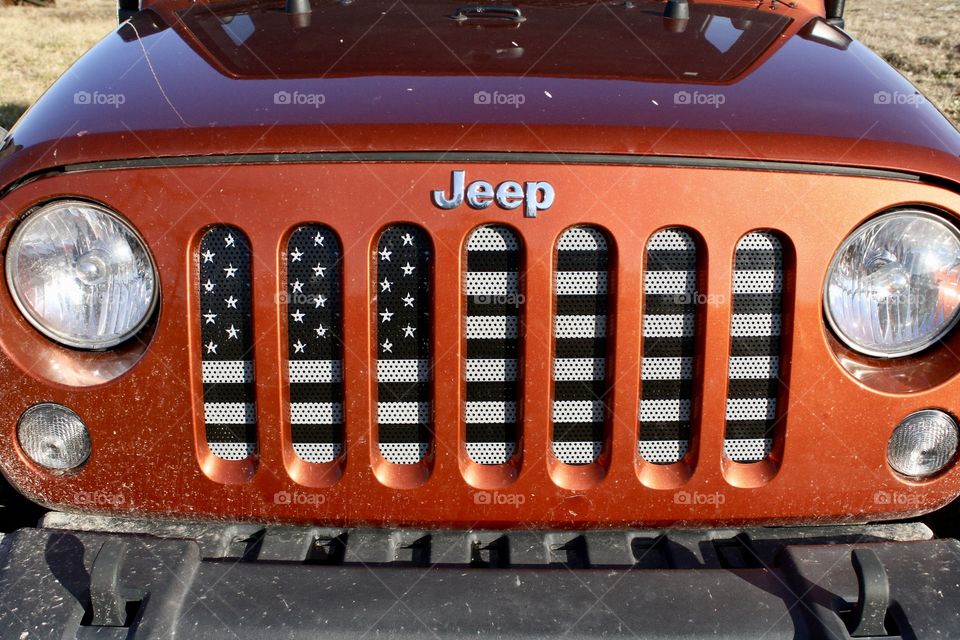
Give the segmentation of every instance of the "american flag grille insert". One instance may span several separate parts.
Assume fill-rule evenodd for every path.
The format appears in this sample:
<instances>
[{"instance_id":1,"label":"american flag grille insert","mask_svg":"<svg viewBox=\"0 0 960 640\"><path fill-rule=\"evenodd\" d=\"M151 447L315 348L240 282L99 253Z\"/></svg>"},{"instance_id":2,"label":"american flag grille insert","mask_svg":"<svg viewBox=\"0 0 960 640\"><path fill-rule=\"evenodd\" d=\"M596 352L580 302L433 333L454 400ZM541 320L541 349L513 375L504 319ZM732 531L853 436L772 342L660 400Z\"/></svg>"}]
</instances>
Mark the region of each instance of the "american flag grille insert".
<instances>
[{"instance_id":1,"label":"american flag grille insert","mask_svg":"<svg viewBox=\"0 0 960 640\"><path fill-rule=\"evenodd\" d=\"M377 366L378 395L377 416L380 454L389 462L396 464L416 464L428 454L432 442L431 379L431 329L430 318L432 299L430 279L432 258L430 240L423 230L413 225L402 224L388 227L380 236L375 257L376 286Z\"/></svg>"},{"instance_id":2,"label":"american flag grille insert","mask_svg":"<svg viewBox=\"0 0 960 640\"><path fill-rule=\"evenodd\" d=\"M251 313L251 250L246 236L237 229L219 224L209 229L201 240L198 257L202 368L205 427L207 444L214 455L225 460L242 460L256 453L256 412L253 368L253 331Z\"/></svg>"},{"instance_id":3,"label":"american flag grille insert","mask_svg":"<svg viewBox=\"0 0 960 640\"><path fill-rule=\"evenodd\" d=\"M729 362L724 453L731 460L744 463L764 460L772 449L780 371L782 294L784 281L782 244L777 236L765 230L746 234L737 244L733 280L733 311L731 331L731 353Z\"/></svg>"},{"instance_id":4,"label":"american flag grille insert","mask_svg":"<svg viewBox=\"0 0 960 640\"><path fill-rule=\"evenodd\" d=\"M644 277L643 357L641 367L641 380L639 452L644 460L657 464L677 463L687 453L690 433L697 296L697 248L691 234L675 228L662 230L654 234L647 243Z\"/></svg>"},{"instance_id":5,"label":"american flag grille insert","mask_svg":"<svg viewBox=\"0 0 960 640\"><path fill-rule=\"evenodd\" d=\"M518 389L520 313L521 294L519 281L521 253L519 240L514 232L502 225L487 225L474 230L467 241L467 271L464 280L467 313L466 318L467 347L465 420L466 424L466 449L470 459L479 464L503 464L509 461L516 449L518 416Z\"/></svg>"},{"instance_id":6,"label":"american flag grille insert","mask_svg":"<svg viewBox=\"0 0 960 640\"><path fill-rule=\"evenodd\" d=\"M342 255L339 240L327 226L313 224L298 227L289 238L286 251L287 285L286 311L288 332L288 367L293 450L302 460L314 463L326 463L337 459L343 451L343 385L341 263Z\"/></svg>"},{"instance_id":7,"label":"american flag grille insert","mask_svg":"<svg viewBox=\"0 0 960 640\"><path fill-rule=\"evenodd\" d=\"M555 297L553 382L554 392L552 411L553 432L552 447L554 456L563 463L577 465L593 463L599 456L603 448L605 419L607 414L606 401L609 389L606 366L609 268L609 243L604 233L592 227L576 226L566 230L558 239L554 288Z\"/></svg>"}]
</instances>

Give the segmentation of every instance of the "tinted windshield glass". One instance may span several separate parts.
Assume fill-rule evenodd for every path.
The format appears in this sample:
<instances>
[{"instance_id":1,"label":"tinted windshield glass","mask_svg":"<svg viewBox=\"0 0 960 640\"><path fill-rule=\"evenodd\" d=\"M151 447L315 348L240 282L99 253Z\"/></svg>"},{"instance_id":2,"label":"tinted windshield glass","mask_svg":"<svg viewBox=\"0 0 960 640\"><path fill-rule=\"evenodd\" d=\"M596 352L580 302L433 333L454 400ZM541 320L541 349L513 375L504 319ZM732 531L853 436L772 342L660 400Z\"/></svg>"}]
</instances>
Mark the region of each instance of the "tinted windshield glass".
<instances>
[{"instance_id":1,"label":"tinted windshield glass","mask_svg":"<svg viewBox=\"0 0 960 640\"><path fill-rule=\"evenodd\" d=\"M691 4L689 22L664 21L663 3L639 2L629 9L622 3L517 3L527 21L515 24L506 20L476 19L458 22L449 18L458 5L448 2L429 2L416 4L358 1L345 5L335 2L316 3L308 25L296 25L282 10L282 3L239 4L185 12L183 22L196 38L202 50L224 73L244 77L285 77L406 74L474 74L607 77L670 81L731 82L749 70L768 51L790 22L787 16L747 7L699 3Z\"/></svg>"}]
</instances>

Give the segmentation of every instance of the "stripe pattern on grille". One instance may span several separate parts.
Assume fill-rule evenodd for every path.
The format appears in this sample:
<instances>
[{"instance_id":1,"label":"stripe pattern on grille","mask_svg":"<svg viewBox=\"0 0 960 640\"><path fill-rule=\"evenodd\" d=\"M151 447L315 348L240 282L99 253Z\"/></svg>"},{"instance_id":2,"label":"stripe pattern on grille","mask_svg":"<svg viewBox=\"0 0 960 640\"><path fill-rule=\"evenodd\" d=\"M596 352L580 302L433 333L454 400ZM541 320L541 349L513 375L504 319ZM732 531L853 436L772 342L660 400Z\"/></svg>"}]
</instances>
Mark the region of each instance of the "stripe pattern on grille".
<instances>
[{"instance_id":1,"label":"stripe pattern on grille","mask_svg":"<svg viewBox=\"0 0 960 640\"><path fill-rule=\"evenodd\" d=\"M288 334L288 368L290 395L290 412L293 449L302 460L314 463L328 463L342 455L344 418L343 405L342 317L341 277L341 247L335 234L324 225L306 225L297 228L288 240L286 255L287 279L286 311Z\"/></svg>"},{"instance_id":2,"label":"stripe pattern on grille","mask_svg":"<svg viewBox=\"0 0 960 640\"><path fill-rule=\"evenodd\" d=\"M675 464L685 456L689 446L696 325L697 277L697 251L695 241L688 233L680 229L665 229L654 234L647 243L644 280L643 355L641 369L639 452L644 460L657 464Z\"/></svg>"},{"instance_id":3,"label":"stripe pattern on grille","mask_svg":"<svg viewBox=\"0 0 960 640\"><path fill-rule=\"evenodd\" d=\"M256 413L253 365L253 342L251 298L251 250L246 236L237 229L222 224L208 230L201 240L198 258L201 341L201 359L206 439L212 453L222 459L235 461L246 459L256 453Z\"/></svg>"},{"instance_id":4,"label":"stripe pattern on grille","mask_svg":"<svg viewBox=\"0 0 960 640\"><path fill-rule=\"evenodd\" d=\"M772 449L779 380L780 364L782 295L784 279L782 245L777 236L767 231L756 231L741 238L736 249L733 289L733 311L731 331L731 354L728 369L728 396L726 410L726 434L724 444L724 454L733 461L747 463L765 459Z\"/></svg>"},{"instance_id":5,"label":"stripe pattern on grille","mask_svg":"<svg viewBox=\"0 0 960 640\"><path fill-rule=\"evenodd\" d=\"M431 252L429 239L423 230L413 225L394 225L384 230L379 239L375 258L377 283L377 366L378 396L377 417L380 454L389 462L396 464L416 464L429 454L431 439L431 336L430 313L432 299L430 289Z\"/></svg>"},{"instance_id":6,"label":"stripe pattern on grille","mask_svg":"<svg viewBox=\"0 0 960 640\"><path fill-rule=\"evenodd\" d=\"M604 233L592 227L578 226L566 230L557 241L557 266L554 278L556 313L554 320L554 337L555 343L553 369L554 395L552 410L553 433L552 448L554 456L563 463L578 465L593 463L602 452L608 387L606 366L609 269L609 245Z\"/></svg>"},{"instance_id":7,"label":"stripe pattern on grille","mask_svg":"<svg viewBox=\"0 0 960 640\"><path fill-rule=\"evenodd\" d=\"M516 451L518 417L517 413L520 303L519 269L521 256L519 240L514 232L502 225L487 225L474 230L467 241L467 270L464 283L467 313L467 344L465 421L467 454L473 462L480 464L505 464Z\"/></svg>"}]
</instances>

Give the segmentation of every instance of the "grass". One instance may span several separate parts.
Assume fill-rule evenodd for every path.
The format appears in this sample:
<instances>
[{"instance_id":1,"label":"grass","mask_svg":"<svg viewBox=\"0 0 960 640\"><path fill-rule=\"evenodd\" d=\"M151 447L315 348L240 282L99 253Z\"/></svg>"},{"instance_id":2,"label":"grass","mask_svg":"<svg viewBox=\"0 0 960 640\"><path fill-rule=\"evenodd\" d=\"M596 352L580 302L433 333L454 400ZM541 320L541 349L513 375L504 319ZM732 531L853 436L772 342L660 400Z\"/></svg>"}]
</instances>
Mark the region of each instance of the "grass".
<instances>
[{"instance_id":1,"label":"grass","mask_svg":"<svg viewBox=\"0 0 960 640\"><path fill-rule=\"evenodd\" d=\"M850 0L847 4L847 27L849 31L883 57L909 79L955 123L960 123L960 0Z\"/></svg>"},{"instance_id":2,"label":"grass","mask_svg":"<svg viewBox=\"0 0 960 640\"><path fill-rule=\"evenodd\" d=\"M9 128L22 113L79 57L112 29L116 22L116 0L59 0L56 8L18 7L0 7L0 91L0 127Z\"/></svg>"},{"instance_id":3,"label":"grass","mask_svg":"<svg viewBox=\"0 0 960 640\"><path fill-rule=\"evenodd\" d=\"M115 26L115 0L59 0L57 8L0 7L0 114L0 127L8 128L72 62ZM848 4L848 29L908 77L955 122L960 122L960 0L851 0Z\"/></svg>"}]
</instances>

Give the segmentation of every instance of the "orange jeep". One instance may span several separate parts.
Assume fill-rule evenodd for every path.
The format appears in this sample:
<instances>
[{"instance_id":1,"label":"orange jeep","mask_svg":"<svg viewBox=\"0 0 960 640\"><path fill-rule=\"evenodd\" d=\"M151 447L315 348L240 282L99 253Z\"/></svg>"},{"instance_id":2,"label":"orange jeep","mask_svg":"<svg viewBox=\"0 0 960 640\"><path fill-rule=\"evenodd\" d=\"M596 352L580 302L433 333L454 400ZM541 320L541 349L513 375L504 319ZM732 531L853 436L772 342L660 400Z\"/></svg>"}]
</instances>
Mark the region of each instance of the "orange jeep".
<instances>
[{"instance_id":1,"label":"orange jeep","mask_svg":"<svg viewBox=\"0 0 960 640\"><path fill-rule=\"evenodd\" d=\"M429 0L120 0L123 23L73 66L3 138L0 154L0 245L5 292L0 296L0 469L10 486L0 553L0 637L82 638L553 637L960 638L960 546L956 519L960 346L960 133L910 83L844 31L839 0L520 0L481 6ZM44 509L40 523L26 519L19 495Z\"/></svg>"}]
</instances>

